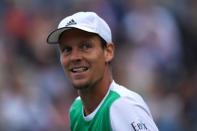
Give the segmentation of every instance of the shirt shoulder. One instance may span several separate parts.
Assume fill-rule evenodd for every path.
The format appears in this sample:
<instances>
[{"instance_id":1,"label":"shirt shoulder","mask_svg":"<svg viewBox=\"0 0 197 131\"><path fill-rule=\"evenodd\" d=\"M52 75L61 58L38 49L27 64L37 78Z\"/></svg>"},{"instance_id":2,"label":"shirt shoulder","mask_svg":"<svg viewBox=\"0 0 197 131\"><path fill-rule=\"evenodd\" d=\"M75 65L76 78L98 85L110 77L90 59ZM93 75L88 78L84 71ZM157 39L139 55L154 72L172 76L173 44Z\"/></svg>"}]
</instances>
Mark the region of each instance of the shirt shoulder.
<instances>
[{"instance_id":1,"label":"shirt shoulder","mask_svg":"<svg viewBox=\"0 0 197 131\"><path fill-rule=\"evenodd\" d=\"M112 103L110 110L110 118L112 129L117 131L122 130L131 130L135 131L136 130L143 131L147 130L148 131L158 131L157 127L154 121L153 120L151 113L147 105L143 99L139 94L128 89L115 83L114 83L112 87L110 89L120 95L119 99L118 99Z\"/></svg>"},{"instance_id":2,"label":"shirt shoulder","mask_svg":"<svg viewBox=\"0 0 197 131\"><path fill-rule=\"evenodd\" d=\"M116 104L114 103L119 103L118 101L126 101L121 104L123 104L128 102L134 106L135 104L135 106L139 106L145 108L146 111L147 109L147 114L148 112L151 116L151 114L148 107L143 98L141 95L133 91L132 91L125 87L114 82L113 82L111 87L110 88L111 91L115 92L120 96L119 99L116 100L116 102L113 103Z\"/></svg>"},{"instance_id":3,"label":"shirt shoulder","mask_svg":"<svg viewBox=\"0 0 197 131\"><path fill-rule=\"evenodd\" d=\"M82 102L80 98L81 97L79 97L75 98L75 99L71 105L69 109L69 114L70 116L76 113L80 113L82 106Z\"/></svg>"}]
</instances>

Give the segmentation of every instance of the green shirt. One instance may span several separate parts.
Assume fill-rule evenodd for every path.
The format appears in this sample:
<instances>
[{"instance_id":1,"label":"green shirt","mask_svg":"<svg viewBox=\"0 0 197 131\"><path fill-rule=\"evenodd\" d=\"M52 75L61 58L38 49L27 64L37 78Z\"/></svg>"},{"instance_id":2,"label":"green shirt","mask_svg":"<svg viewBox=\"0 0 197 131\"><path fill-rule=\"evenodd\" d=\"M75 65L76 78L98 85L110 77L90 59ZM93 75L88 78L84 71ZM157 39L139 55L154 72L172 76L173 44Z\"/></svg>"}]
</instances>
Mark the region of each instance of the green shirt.
<instances>
[{"instance_id":1,"label":"green shirt","mask_svg":"<svg viewBox=\"0 0 197 131\"><path fill-rule=\"evenodd\" d=\"M96 114L92 120L85 120L83 114L83 107L81 99L76 99L72 105L70 111L71 131L111 131L109 111L109 109L111 105L119 96L116 92L110 91L108 95L105 99L101 106L98 110Z\"/></svg>"},{"instance_id":2,"label":"green shirt","mask_svg":"<svg viewBox=\"0 0 197 131\"><path fill-rule=\"evenodd\" d=\"M71 107L70 110L69 114L70 118L70 127L72 131L158 131L158 129L152 118L151 112L141 96L138 94L120 85L119 85L113 81L110 86L108 91L106 95L95 110L93 112L86 116L84 116L84 109L83 104L80 97L76 98Z\"/></svg>"}]
</instances>

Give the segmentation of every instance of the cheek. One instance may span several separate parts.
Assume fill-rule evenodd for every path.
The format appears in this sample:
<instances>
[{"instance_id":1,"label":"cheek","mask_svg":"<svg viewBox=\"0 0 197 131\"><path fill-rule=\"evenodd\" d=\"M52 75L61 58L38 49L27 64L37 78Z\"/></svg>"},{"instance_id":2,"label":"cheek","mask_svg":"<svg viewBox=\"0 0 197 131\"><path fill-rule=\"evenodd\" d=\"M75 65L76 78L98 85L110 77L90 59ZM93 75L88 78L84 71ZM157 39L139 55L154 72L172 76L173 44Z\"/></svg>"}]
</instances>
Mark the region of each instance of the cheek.
<instances>
[{"instance_id":1,"label":"cheek","mask_svg":"<svg viewBox=\"0 0 197 131\"><path fill-rule=\"evenodd\" d=\"M61 65L65 68L65 66L66 66L68 62L67 63L67 58L65 58L62 54L60 57L60 61Z\"/></svg>"},{"instance_id":2,"label":"cheek","mask_svg":"<svg viewBox=\"0 0 197 131\"><path fill-rule=\"evenodd\" d=\"M95 58L93 63L96 71L95 72L99 73L103 72L105 65L106 61L105 63L105 59L104 56L100 55L99 57Z\"/></svg>"}]
</instances>

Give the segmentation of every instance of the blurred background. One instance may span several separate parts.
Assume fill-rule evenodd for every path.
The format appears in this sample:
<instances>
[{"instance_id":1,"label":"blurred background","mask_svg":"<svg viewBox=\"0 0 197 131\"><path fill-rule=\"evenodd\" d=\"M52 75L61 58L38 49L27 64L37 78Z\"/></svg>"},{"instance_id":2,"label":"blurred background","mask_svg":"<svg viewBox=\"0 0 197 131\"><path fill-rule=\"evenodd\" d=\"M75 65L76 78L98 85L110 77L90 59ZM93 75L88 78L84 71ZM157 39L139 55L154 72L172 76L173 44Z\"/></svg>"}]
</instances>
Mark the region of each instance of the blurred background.
<instances>
[{"instance_id":1,"label":"blurred background","mask_svg":"<svg viewBox=\"0 0 197 131\"><path fill-rule=\"evenodd\" d=\"M115 81L142 95L149 106L155 121L158 126L160 131L197 131L197 36L197 0L90 0L92 1L84 0L0 0L0 101L0 131L58 131L69 130L68 114L69 106L77 95L75 91L71 86L63 71L59 61L59 54L56 45L47 45L46 40L47 35L56 27L61 19L78 11L94 11L106 20L111 28L116 49L115 58L112 64L114 77Z\"/></svg>"}]
</instances>

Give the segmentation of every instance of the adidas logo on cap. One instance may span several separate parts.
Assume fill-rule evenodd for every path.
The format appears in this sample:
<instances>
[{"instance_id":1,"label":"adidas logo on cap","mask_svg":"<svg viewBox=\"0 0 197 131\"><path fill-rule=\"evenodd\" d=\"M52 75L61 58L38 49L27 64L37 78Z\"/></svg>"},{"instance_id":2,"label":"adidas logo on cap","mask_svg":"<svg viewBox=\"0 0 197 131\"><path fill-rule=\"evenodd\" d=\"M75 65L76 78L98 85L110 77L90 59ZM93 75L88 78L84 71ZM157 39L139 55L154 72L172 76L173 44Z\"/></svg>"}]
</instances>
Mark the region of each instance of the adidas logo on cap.
<instances>
[{"instance_id":1,"label":"adidas logo on cap","mask_svg":"<svg viewBox=\"0 0 197 131\"><path fill-rule=\"evenodd\" d=\"M68 26L77 24L72 18L65 26L67 27Z\"/></svg>"}]
</instances>

